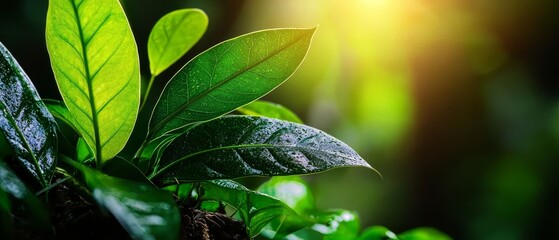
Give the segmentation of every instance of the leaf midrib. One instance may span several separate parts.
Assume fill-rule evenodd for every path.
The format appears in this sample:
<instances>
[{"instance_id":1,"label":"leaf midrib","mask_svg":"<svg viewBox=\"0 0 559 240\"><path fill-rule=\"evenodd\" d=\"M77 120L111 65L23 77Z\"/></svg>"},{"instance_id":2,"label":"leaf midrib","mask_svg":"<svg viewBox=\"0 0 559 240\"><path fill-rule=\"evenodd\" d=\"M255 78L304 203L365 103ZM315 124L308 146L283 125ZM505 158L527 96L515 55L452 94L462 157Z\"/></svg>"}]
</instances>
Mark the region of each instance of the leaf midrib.
<instances>
[{"instance_id":1,"label":"leaf midrib","mask_svg":"<svg viewBox=\"0 0 559 240\"><path fill-rule=\"evenodd\" d=\"M288 44L285 45L269 54L264 58L233 74L227 78L213 86L209 88L205 91L195 96L188 101L182 105L175 111L174 111L166 117L160 122L149 132L148 139L149 139L161 128L173 118L184 111L188 107L195 102L199 100L207 95L214 90L231 81L242 74L255 67L268 60L272 57L276 55L300 41L308 32L303 32L305 33L301 34ZM187 65L191 63L190 61ZM231 39L230 41L235 39ZM194 61L195 59L191 60Z\"/></svg>"},{"instance_id":2,"label":"leaf midrib","mask_svg":"<svg viewBox=\"0 0 559 240\"><path fill-rule=\"evenodd\" d=\"M342 158L349 159L356 159L351 156L334 152L313 148L301 146L284 145L262 144L242 144L238 145L231 145L214 148L207 149L195 152L183 157L177 159L167 165L160 170L156 171L147 178L151 180L155 178L165 172L170 168L190 158L200 155L213 152L224 150L249 149L261 148L288 149L299 150L312 151L316 151Z\"/></svg>"},{"instance_id":3,"label":"leaf midrib","mask_svg":"<svg viewBox=\"0 0 559 240\"><path fill-rule=\"evenodd\" d=\"M98 162L102 160L102 149L98 124L98 118L95 106L95 98L93 92L93 85L92 81L89 67L89 63L87 55L87 47L85 41L84 35L80 18L78 12L78 7L73 0L69 0L73 8L76 20L83 57L83 61L85 69L85 75L88 88L88 100L90 104L92 119L95 141L95 154ZM93 35L90 37L93 38Z\"/></svg>"}]
</instances>

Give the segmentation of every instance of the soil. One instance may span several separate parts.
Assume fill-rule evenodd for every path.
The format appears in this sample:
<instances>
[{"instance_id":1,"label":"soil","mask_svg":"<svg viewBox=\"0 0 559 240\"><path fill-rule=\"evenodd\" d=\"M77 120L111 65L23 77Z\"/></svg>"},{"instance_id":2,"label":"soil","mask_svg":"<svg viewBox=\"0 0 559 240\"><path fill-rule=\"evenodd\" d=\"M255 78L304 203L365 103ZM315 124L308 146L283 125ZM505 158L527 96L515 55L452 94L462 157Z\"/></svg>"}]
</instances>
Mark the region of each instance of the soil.
<instances>
[{"instance_id":1,"label":"soil","mask_svg":"<svg viewBox=\"0 0 559 240\"><path fill-rule=\"evenodd\" d=\"M120 225L115 218L108 214L101 211L92 201L81 196L78 191L71 189L67 183L62 183L49 192L49 200L51 211L51 217L55 234L54 239L75 239L94 240L131 239L127 233ZM245 225L240 221L233 219L227 215L220 213L206 212L193 208L179 206L181 213L181 240L242 240L249 239L247 234ZM25 228L18 228L19 231L15 234L17 239L51 239L52 237L32 233Z\"/></svg>"}]
</instances>

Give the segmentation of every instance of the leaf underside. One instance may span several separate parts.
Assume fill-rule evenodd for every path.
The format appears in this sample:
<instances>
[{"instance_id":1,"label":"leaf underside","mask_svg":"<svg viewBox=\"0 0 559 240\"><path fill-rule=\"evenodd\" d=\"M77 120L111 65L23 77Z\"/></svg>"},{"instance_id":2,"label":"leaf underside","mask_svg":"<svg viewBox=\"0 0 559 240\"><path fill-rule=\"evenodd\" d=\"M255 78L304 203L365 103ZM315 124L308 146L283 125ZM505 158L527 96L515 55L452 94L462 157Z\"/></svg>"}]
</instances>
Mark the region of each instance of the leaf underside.
<instances>
[{"instance_id":1,"label":"leaf underside","mask_svg":"<svg viewBox=\"0 0 559 240\"><path fill-rule=\"evenodd\" d=\"M47 46L57 84L65 103L74 119L75 126L83 137L93 150L98 161L102 162L113 157L124 147L134 126L139 106L140 92L139 60L135 41L125 15L117 0L50 0L49 5L46 27Z\"/></svg>"},{"instance_id":2,"label":"leaf underside","mask_svg":"<svg viewBox=\"0 0 559 240\"><path fill-rule=\"evenodd\" d=\"M305 125L262 117L236 116L228 116L200 124L176 139L168 146L161 158L159 168L151 175L152 179L168 183L174 182L175 178L179 180L203 180L233 178L257 175L267 176L309 174L343 166L359 166L371 168L357 153L344 143L321 131Z\"/></svg>"},{"instance_id":3,"label":"leaf underside","mask_svg":"<svg viewBox=\"0 0 559 240\"><path fill-rule=\"evenodd\" d=\"M53 174L56 163L57 145L56 124L52 116L41 101L39 96L28 77L5 47L0 42L0 129L8 141L16 155L17 160L24 168L28 172L44 187L48 185Z\"/></svg>"},{"instance_id":4,"label":"leaf underside","mask_svg":"<svg viewBox=\"0 0 559 240\"><path fill-rule=\"evenodd\" d=\"M148 138L153 139L166 133L196 122L209 120L220 116L259 98L272 90L285 81L297 68L305 56L315 29L277 29L256 32L244 35L221 43L200 54L184 66L168 83L162 93L155 107L150 120Z\"/></svg>"}]
</instances>

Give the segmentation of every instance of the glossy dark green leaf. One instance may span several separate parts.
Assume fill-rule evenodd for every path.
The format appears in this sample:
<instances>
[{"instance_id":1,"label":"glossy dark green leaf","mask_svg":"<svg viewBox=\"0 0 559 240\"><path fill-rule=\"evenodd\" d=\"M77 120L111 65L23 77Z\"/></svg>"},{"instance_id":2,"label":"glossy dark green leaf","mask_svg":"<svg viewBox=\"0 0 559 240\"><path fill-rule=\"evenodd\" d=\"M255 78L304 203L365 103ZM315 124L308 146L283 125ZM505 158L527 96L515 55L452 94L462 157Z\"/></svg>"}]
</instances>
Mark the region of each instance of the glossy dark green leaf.
<instances>
[{"instance_id":1,"label":"glossy dark green leaf","mask_svg":"<svg viewBox=\"0 0 559 240\"><path fill-rule=\"evenodd\" d=\"M42 102L30 80L6 48L0 42L0 129L11 146L19 163L44 187L48 185L53 175L56 163L57 145L56 124L52 116Z\"/></svg>"},{"instance_id":2,"label":"glossy dark green leaf","mask_svg":"<svg viewBox=\"0 0 559 240\"><path fill-rule=\"evenodd\" d=\"M287 108L281 105L265 101L258 100L237 109L241 113L247 115L267 117L282 120L298 123L303 123L301 119L297 115Z\"/></svg>"},{"instance_id":3,"label":"glossy dark green leaf","mask_svg":"<svg viewBox=\"0 0 559 240\"><path fill-rule=\"evenodd\" d=\"M344 143L321 131L311 127L300 124L267 118L246 116L228 116L200 124L176 139L168 146L161 158L159 167L149 178L164 182L173 182L175 178L182 180L198 180L219 179L258 175L269 176L307 174L323 171L337 167L356 166L371 168L357 153Z\"/></svg>"},{"instance_id":4,"label":"glossy dark green leaf","mask_svg":"<svg viewBox=\"0 0 559 240\"><path fill-rule=\"evenodd\" d=\"M265 194L250 190L240 184L230 180L216 180L202 183L203 192L202 199L205 200L210 200L223 201L228 203L238 210L242 219L247 226L251 237L256 236L262 229L267 224L273 220L277 220L280 221L287 216L297 216L297 213L281 201Z\"/></svg>"},{"instance_id":5,"label":"glossy dark green leaf","mask_svg":"<svg viewBox=\"0 0 559 240\"><path fill-rule=\"evenodd\" d=\"M149 138L155 138L165 133L195 122L213 119L259 98L272 90L285 81L297 68L305 56L315 29L282 29L268 30L251 33L223 42L207 50L190 61L168 82L159 99L152 114L149 127Z\"/></svg>"},{"instance_id":6,"label":"glossy dark green leaf","mask_svg":"<svg viewBox=\"0 0 559 240\"><path fill-rule=\"evenodd\" d=\"M258 187L257 191L261 192L279 199L286 203L289 206L300 214L304 214L310 211L315 209L314 199L310 189L304 181L298 176L280 176L276 177L273 177Z\"/></svg>"},{"instance_id":7,"label":"glossy dark green leaf","mask_svg":"<svg viewBox=\"0 0 559 240\"><path fill-rule=\"evenodd\" d=\"M151 74L154 76L158 75L183 56L203 35L208 25L208 19L205 13L199 9L182 9L171 12L167 14L157 21L150 34L148 40L148 54Z\"/></svg>"},{"instance_id":8,"label":"glossy dark green leaf","mask_svg":"<svg viewBox=\"0 0 559 240\"><path fill-rule=\"evenodd\" d=\"M391 231L387 228L383 226L373 226L364 230L357 240L397 240L399 239L394 232Z\"/></svg>"},{"instance_id":9,"label":"glossy dark green leaf","mask_svg":"<svg viewBox=\"0 0 559 240\"><path fill-rule=\"evenodd\" d=\"M431 228L423 227L421 228L417 228L410 230L407 231L398 235L398 239L401 240L452 240L452 238L438 230Z\"/></svg>"},{"instance_id":10,"label":"glossy dark green leaf","mask_svg":"<svg viewBox=\"0 0 559 240\"><path fill-rule=\"evenodd\" d=\"M109 176L100 172L69 160L68 163L79 169L84 175L86 184L91 191L94 199L101 207L111 213L129 233L133 239L151 240L156 239L178 239L180 226L180 216L177 208L170 193L147 184Z\"/></svg>"},{"instance_id":11,"label":"glossy dark green leaf","mask_svg":"<svg viewBox=\"0 0 559 240\"><path fill-rule=\"evenodd\" d=\"M140 97L140 83L139 62L136 44L126 17L118 0L50 0L46 23L46 35L47 45L53 70L59 90L79 132L94 151L96 159L101 163L115 156L125 145L133 129L138 112Z\"/></svg>"},{"instance_id":12,"label":"glossy dark green leaf","mask_svg":"<svg viewBox=\"0 0 559 240\"><path fill-rule=\"evenodd\" d=\"M22 216L17 216L26 220L22 222L26 225L25 227L41 232L44 234L50 234L51 228L50 230L51 224L48 212L39 200L11 170L4 161L0 158L0 212L5 211L10 212L16 207L20 209L18 213ZM12 217L10 213L8 222ZM1 212L0 215L4 215Z\"/></svg>"},{"instance_id":13,"label":"glossy dark green leaf","mask_svg":"<svg viewBox=\"0 0 559 240\"><path fill-rule=\"evenodd\" d=\"M74 121L75 121L67 108L62 101L55 100L49 99L43 99L43 101L45 105L51 114L56 118L57 118L71 127L74 131L79 132Z\"/></svg>"}]
</instances>

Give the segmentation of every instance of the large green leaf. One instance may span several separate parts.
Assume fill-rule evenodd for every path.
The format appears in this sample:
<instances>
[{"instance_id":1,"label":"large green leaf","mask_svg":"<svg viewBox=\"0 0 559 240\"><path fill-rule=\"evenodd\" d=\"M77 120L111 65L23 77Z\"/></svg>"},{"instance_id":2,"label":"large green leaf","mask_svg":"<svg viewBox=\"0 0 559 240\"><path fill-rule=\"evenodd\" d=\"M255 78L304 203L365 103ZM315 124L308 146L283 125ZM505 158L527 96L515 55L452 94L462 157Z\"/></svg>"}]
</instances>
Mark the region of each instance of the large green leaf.
<instances>
[{"instance_id":1,"label":"large green leaf","mask_svg":"<svg viewBox=\"0 0 559 240\"><path fill-rule=\"evenodd\" d=\"M40 201L12 171L4 161L0 158L0 220L3 220L0 224L0 229L5 228L8 230L13 222L13 218L12 214L4 214L7 212L14 212L15 209L18 209L17 213L20 223L24 224L24 226L18 226L35 230L44 234L51 234L51 226L48 212ZM0 237L4 234L11 234L7 232L1 232Z\"/></svg>"},{"instance_id":2,"label":"large green leaf","mask_svg":"<svg viewBox=\"0 0 559 240\"><path fill-rule=\"evenodd\" d=\"M206 15L202 10L196 9L181 9L169 13L164 16L156 23L151 32L148 39L148 54L151 74L154 76L158 75L183 56L203 35L208 25L208 19Z\"/></svg>"},{"instance_id":3,"label":"large green leaf","mask_svg":"<svg viewBox=\"0 0 559 240\"><path fill-rule=\"evenodd\" d=\"M50 0L48 9L46 27L47 46L50 56L52 68L61 94L68 109L75 120L76 127L95 153L96 160L101 163L117 154L126 144L135 123L139 106L140 90L139 60L135 41L125 15L118 0Z\"/></svg>"},{"instance_id":4,"label":"large green leaf","mask_svg":"<svg viewBox=\"0 0 559 240\"><path fill-rule=\"evenodd\" d=\"M202 185L203 191L202 200L210 200L223 201L228 203L238 210L242 219L248 227L251 238L259 233L263 227L273 220L281 221L287 216L297 216L299 215L282 201L265 194L250 190L240 184L230 180L215 180L208 182L203 182Z\"/></svg>"},{"instance_id":5,"label":"large green leaf","mask_svg":"<svg viewBox=\"0 0 559 240\"><path fill-rule=\"evenodd\" d=\"M265 101L258 100L237 109L241 113L246 115L267 117L272 118L299 123L303 123L301 119L297 115L287 108L281 105Z\"/></svg>"},{"instance_id":6,"label":"large green leaf","mask_svg":"<svg viewBox=\"0 0 559 240\"><path fill-rule=\"evenodd\" d=\"M268 176L306 174L318 172L338 167L351 166L359 166L371 168L357 153L344 143L321 131L305 125L267 118L244 116L227 116L208 122L202 123L176 139L168 146L161 158L160 165L149 178L164 182L173 182L176 178L180 180L201 180L231 178L256 175Z\"/></svg>"},{"instance_id":7,"label":"large green leaf","mask_svg":"<svg viewBox=\"0 0 559 240\"><path fill-rule=\"evenodd\" d=\"M296 69L300 64L305 56L315 29L281 29L260 31L244 35L221 43L209 49L196 57L188 63L168 82L157 103L152 114L149 127L149 138L155 138L165 133L185 126L191 123L213 119L259 98L272 90L285 81Z\"/></svg>"},{"instance_id":8,"label":"large green leaf","mask_svg":"<svg viewBox=\"0 0 559 240\"><path fill-rule=\"evenodd\" d=\"M44 187L48 185L53 175L56 163L57 146L56 123L40 99L30 80L6 48L0 42L0 129L11 146L19 163Z\"/></svg>"},{"instance_id":9,"label":"large green leaf","mask_svg":"<svg viewBox=\"0 0 559 240\"><path fill-rule=\"evenodd\" d=\"M179 212L170 193L147 184L109 176L98 171L74 162L73 160L67 160L67 162L77 168L83 173L86 184L91 190L94 199L101 207L114 215L115 217L134 239L142 239L146 240L159 239L178 239L180 227L180 217Z\"/></svg>"}]
</instances>

